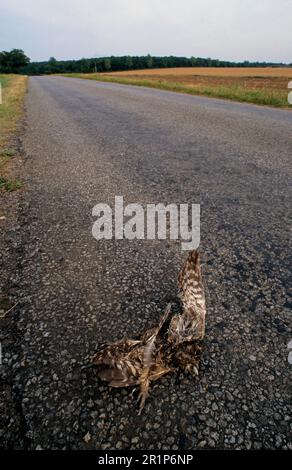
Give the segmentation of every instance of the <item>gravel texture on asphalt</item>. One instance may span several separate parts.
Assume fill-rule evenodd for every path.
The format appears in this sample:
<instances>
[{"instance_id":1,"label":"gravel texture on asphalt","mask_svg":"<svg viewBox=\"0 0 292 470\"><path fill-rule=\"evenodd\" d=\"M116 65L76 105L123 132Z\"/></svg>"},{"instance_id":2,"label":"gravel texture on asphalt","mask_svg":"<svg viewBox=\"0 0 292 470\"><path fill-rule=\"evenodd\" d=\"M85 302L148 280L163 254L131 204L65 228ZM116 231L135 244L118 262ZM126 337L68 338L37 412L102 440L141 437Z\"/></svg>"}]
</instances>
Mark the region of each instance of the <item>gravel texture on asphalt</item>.
<instances>
[{"instance_id":1,"label":"gravel texture on asphalt","mask_svg":"<svg viewBox=\"0 0 292 470\"><path fill-rule=\"evenodd\" d=\"M1 367L1 447L18 449L182 449L215 448L233 449L292 448L291 423L291 366L288 362L287 344L292 338L288 289L291 263L289 237L291 196L292 112L142 88L59 77L34 77L29 80L25 127L21 141L24 162L19 170L26 187L15 196L3 195L3 206L8 210L5 237L2 232L1 279L8 306L18 303L0 322L3 360ZM94 220L91 214L94 205L101 202L113 204L115 195L123 195L126 203L201 203L201 250L207 301L207 319L205 345L199 378L195 379L184 374L164 378L155 384L141 416L137 414L136 395L127 389L111 389L97 379L92 369L81 368L101 343L133 335L156 323L167 303L176 298L178 272L185 256L179 241L105 240L97 242L90 233Z\"/></svg>"}]
</instances>

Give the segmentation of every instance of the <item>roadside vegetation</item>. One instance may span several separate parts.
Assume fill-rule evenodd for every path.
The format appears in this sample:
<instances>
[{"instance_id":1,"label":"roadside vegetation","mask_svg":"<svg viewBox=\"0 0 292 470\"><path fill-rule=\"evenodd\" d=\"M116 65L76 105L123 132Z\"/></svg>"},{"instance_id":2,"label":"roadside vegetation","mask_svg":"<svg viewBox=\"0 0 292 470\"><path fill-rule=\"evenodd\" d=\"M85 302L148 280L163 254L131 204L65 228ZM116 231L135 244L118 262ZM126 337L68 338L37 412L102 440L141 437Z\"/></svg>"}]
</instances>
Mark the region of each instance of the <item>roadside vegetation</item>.
<instances>
[{"instance_id":1,"label":"roadside vegetation","mask_svg":"<svg viewBox=\"0 0 292 470\"><path fill-rule=\"evenodd\" d=\"M203 74L201 70L181 68L183 69L168 69L120 72L105 74L94 73L86 74L73 73L71 74L63 74L64 76L73 77L138 86L142 86L196 95L202 95L217 98L229 99L230 100L277 107L288 107L287 97L288 93L287 87L289 79L289 73L292 79L292 69L283 69L283 74L279 69L272 73L274 69L248 69L248 76L245 69L222 69L206 68Z\"/></svg>"},{"instance_id":2,"label":"roadside vegetation","mask_svg":"<svg viewBox=\"0 0 292 470\"><path fill-rule=\"evenodd\" d=\"M21 181L10 179L10 175L13 158L15 155L15 147L12 142L14 133L17 129L17 125L23 113L23 105L26 88L27 78L25 76L9 74L5 75L0 75L0 82L2 89L2 104L0 104L0 178L0 190L6 189L4 190L12 191L21 187Z\"/></svg>"}]
</instances>

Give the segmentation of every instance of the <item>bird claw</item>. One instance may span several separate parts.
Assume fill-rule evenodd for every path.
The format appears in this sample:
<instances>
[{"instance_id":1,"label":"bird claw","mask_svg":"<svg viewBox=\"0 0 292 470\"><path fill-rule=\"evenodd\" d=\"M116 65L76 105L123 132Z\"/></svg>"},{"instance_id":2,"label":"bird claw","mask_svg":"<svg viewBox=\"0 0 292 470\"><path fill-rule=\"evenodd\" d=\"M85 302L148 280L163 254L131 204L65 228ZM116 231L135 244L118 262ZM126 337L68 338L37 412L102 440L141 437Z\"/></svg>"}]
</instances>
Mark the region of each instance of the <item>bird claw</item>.
<instances>
[{"instance_id":1,"label":"bird claw","mask_svg":"<svg viewBox=\"0 0 292 470\"><path fill-rule=\"evenodd\" d=\"M191 375L193 376L197 376L199 375L198 366L193 364L189 364L186 368L185 370Z\"/></svg>"},{"instance_id":2,"label":"bird claw","mask_svg":"<svg viewBox=\"0 0 292 470\"><path fill-rule=\"evenodd\" d=\"M138 416L140 416L144 408L147 397L149 396L148 389L145 391L140 393L138 397L138 402L140 401L139 409L138 412Z\"/></svg>"}]
</instances>

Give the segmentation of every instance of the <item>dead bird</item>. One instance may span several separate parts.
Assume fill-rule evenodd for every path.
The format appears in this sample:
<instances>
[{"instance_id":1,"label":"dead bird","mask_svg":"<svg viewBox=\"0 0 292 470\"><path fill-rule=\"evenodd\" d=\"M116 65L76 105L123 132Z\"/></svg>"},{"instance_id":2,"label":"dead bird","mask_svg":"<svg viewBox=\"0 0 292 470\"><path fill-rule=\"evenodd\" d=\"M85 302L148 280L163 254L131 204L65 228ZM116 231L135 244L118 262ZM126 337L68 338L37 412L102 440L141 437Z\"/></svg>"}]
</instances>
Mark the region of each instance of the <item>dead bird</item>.
<instances>
[{"instance_id":1,"label":"dead bird","mask_svg":"<svg viewBox=\"0 0 292 470\"><path fill-rule=\"evenodd\" d=\"M202 348L202 342L205 331L205 317L206 313L205 296L200 263L199 249L189 253L179 275L178 281L179 291L178 295L181 301L182 308L180 313L173 314L171 303L167 306L157 326L143 332L135 339L126 338L102 347L92 358L92 364L97 367L97 375L112 387L118 387L139 386L140 413L149 394L149 389L151 382L157 380L165 374L174 373L179 369L197 376Z\"/></svg>"}]
</instances>

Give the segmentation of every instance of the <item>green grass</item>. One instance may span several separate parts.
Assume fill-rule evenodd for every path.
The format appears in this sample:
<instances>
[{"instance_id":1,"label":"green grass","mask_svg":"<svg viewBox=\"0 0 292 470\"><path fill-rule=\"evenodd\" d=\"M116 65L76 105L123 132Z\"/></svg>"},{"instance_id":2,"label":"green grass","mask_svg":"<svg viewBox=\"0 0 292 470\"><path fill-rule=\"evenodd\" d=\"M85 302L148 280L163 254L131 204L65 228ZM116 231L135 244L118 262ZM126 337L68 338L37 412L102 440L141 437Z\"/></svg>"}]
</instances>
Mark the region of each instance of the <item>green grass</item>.
<instances>
[{"instance_id":1,"label":"green grass","mask_svg":"<svg viewBox=\"0 0 292 470\"><path fill-rule=\"evenodd\" d=\"M16 151L13 149L7 148L0 152L1 157L2 156L4 156L10 158L8 157L13 157L15 155Z\"/></svg>"},{"instance_id":2,"label":"green grass","mask_svg":"<svg viewBox=\"0 0 292 470\"><path fill-rule=\"evenodd\" d=\"M115 83L147 87L195 95L200 95L217 98L221 98L240 102L244 102L262 105L266 105L276 107L288 107L286 91L271 90L269 91L265 89L261 90L253 90L240 86L187 86L179 82L173 83L166 80L154 80L126 78L107 76L95 74L85 74L73 73L71 74L63 74L64 76L71 77L89 79L98 81Z\"/></svg>"},{"instance_id":3,"label":"green grass","mask_svg":"<svg viewBox=\"0 0 292 470\"><path fill-rule=\"evenodd\" d=\"M12 75L8 75L0 74L0 81L3 88L8 86L10 81L11 81L11 79Z\"/></svg>"},{"instance_id":4,"label":"green grass","mask_svg":"<svg viewBox=\"0 0 292 470\"><path fill-rule=\"evenodd\" d=\"M5 190L9 192L11 192L21 188L23 185L23 184L20 180L16 179L7 179L3 177L0 176L0 190Z\"/></svg>"}]
</instances>

